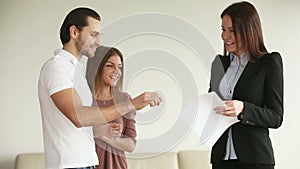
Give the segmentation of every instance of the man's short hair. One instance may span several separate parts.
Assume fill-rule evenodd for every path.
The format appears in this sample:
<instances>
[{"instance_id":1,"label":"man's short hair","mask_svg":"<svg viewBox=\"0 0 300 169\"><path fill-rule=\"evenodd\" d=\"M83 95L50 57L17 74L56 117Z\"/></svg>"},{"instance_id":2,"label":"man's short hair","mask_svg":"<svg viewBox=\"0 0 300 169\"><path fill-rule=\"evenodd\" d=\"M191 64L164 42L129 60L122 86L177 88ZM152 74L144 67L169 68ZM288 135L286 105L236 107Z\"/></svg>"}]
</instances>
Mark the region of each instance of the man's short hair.
<instances>
[{"instance_id":1,"label":"man's short hair","mask_svg":"<svg viewBox=\"0 0 300 169\"><path fill-rule=\"evenodd\" d=\"M100 21L101 19L100 15L95 11L89 8L84 7L80 7L75 9L74 9L68 13L68 14L64 20L64 21L60 29L60 38L63 45L66 43L70 41L70 28L72 25L76 26L77 29L82 30L83 27L88 26L88 23L87 18L90 17Z\"/></svg>"}]
</instances>

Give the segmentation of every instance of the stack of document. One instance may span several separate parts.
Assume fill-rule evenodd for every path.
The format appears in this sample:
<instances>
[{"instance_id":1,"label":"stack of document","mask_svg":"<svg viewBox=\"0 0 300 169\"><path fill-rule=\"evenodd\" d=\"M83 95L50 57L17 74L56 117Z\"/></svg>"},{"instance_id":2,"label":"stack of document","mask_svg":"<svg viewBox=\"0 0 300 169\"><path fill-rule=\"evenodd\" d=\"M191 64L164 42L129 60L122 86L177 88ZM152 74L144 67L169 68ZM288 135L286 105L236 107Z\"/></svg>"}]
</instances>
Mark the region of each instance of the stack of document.
<instances>
[{"instance_id":1,"label":"stack of document","mask_svg":"<svg viewBox=\"0 0 300 169\"><path fill-rule=\"evenodd\" d=\"M194 115L193 111L197 111L197 115L196 119L192 123L192 129L200 138L200 144L205 144L211 148L215 143L218 139L225 131L228 128L233 124L240 121L235 117L230 117L221 115L216 113L213 109L220 106L225 106L224 102L221 100L215 92L211 92L206 94L201 95L196 99L192 99L198 101L196 102L191 100L188 105L184 105L185 107L182 112L180 118L185 124L191 125L191 122L189 116Z\"/></svg>"}]
</instances>

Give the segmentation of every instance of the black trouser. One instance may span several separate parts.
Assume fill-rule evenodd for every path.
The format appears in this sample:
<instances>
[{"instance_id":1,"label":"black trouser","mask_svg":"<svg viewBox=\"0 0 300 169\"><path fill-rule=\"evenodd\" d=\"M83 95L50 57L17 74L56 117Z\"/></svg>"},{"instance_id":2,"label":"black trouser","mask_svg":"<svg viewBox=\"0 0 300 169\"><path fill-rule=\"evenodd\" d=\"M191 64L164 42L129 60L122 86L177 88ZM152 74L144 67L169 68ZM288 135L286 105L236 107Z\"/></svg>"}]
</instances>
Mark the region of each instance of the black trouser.
<instances>
[{"instance_id":1,"label":"black trouser","mask_svg":"<svg viewBox=\"0 0 300 169\"><path fill-rule=\"evenodd\" d=\"M212 169L274 169L274 165L270 165L256 164L244 164L237 161L239 160L224 160L224 161L220 163L212 164Z\"/></svg>"}]
</instances>

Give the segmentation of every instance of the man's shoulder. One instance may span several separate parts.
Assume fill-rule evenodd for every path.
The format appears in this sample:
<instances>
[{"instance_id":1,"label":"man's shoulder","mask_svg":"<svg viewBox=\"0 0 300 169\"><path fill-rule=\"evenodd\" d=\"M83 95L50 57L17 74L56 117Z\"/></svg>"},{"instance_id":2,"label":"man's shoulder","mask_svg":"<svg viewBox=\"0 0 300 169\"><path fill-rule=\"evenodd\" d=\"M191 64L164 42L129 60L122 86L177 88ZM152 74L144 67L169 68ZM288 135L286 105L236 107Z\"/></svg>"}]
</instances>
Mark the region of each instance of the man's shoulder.
<instances>
[{"instance_id":1,"label":"man's shoulder","mask_svg":"<svg viewBox=\"0 0 300 169\"><path fill-rule=\"evenodd\" d=\"M56 69L58 68L67 69L68 67L71 68L75 66L69 61L58 55L56 55L52 57L46 61L43 65L42 69L53 69L55 68Z\"/></svg>"}]
</instances>

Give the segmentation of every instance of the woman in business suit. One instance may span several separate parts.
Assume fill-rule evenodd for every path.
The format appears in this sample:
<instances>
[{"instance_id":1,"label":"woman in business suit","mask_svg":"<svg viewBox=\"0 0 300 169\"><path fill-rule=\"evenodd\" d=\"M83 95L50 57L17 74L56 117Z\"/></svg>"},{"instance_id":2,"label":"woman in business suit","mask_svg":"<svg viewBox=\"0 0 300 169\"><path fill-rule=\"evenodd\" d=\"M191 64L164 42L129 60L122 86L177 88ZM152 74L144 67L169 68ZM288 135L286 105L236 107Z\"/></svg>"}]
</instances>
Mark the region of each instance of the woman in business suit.
<instances>
[{"instance_id":1,"label":"woman in business suit","mask_svg":"<svg viewBox=\"0 0 300 169\"><path fill-rule=\"evenodd\" d=\"M218 55L212 63L210 86L209 91L215 91L225 102L226 106L215 108L216 112L225 116L236 117L241 121L228 128L215 144L212 149L211 157L212 169L273 169L275 164L273 150L269 134L269 128L277 128L281 126L283 118L283 71L282 60L280 54L276 52L269 53L264 45L261 25L258 13L253 5L248 2L239 2L231 5L224 10L221 15L222 23L222 31L221 36L224 42L224 56Z\"/></svg>"}]
</instances>

